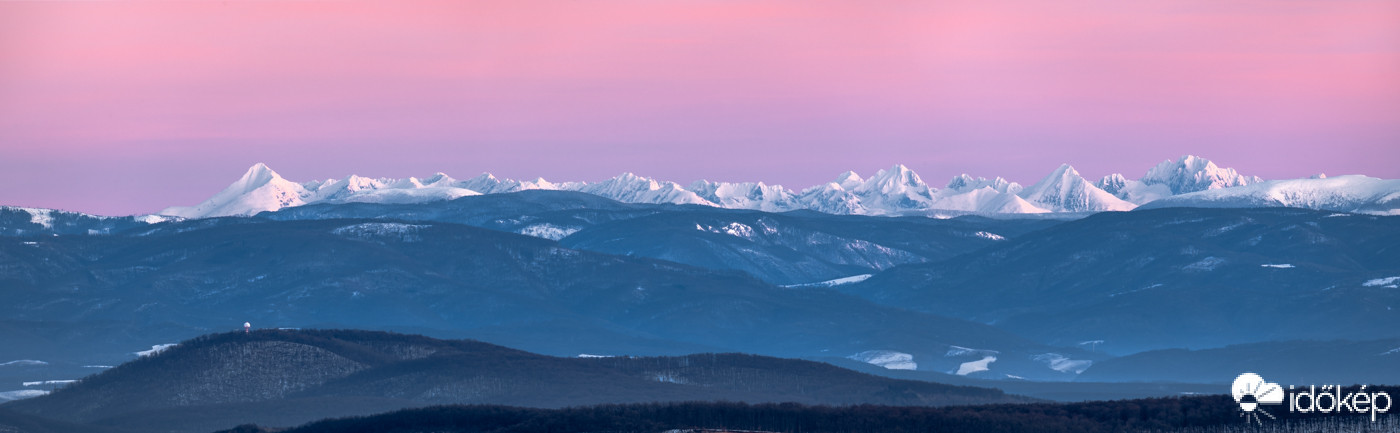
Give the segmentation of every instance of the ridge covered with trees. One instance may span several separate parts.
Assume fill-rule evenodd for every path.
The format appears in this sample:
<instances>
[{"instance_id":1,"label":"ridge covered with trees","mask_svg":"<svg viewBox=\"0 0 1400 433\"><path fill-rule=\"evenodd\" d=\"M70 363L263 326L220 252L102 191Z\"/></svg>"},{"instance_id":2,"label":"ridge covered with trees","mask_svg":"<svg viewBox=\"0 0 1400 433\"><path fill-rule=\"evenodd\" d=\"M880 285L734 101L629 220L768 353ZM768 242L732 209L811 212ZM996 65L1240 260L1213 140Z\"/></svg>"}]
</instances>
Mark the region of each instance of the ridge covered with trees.
<instances>
[{"instance_id":1,"label":"ridge covered with trees","mask_svg":"<svg viewBox=\"0 0 1400 433\"><path fill-rule=\"evenodd\" d=\"M673 357L564 358L545 356L470 340L445 340L375 331L331 330L267 330L202 336L87 378L45 396L8 403L3 409L64 421L126 428L171 431L208 431L248 422L287 426L327 418L448 404L487 404L542 408L669 401L791 402L826 405L880 404L906 406L935 406L1035 401L993 389L884 378L816 362L740 354L703 354Z\"/></svg>"}]
</instances>

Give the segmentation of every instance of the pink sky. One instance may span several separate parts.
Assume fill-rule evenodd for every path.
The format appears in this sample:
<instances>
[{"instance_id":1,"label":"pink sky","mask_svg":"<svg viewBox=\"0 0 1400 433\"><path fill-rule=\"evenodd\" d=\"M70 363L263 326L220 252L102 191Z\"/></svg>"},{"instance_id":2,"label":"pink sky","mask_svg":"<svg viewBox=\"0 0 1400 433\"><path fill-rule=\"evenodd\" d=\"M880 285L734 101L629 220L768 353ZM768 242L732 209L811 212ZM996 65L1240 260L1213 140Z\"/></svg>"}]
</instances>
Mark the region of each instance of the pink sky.
<instances>
[{"instance_id":1,"label":"pink sky","mask_svg":"<svg viewBox=\"0 0 1400 433\"><path fill-rule=\"evenodd\" d=\"M1092 179L1117 171L1135 179L1158 161L1191 153L1266 179L1300 177L1319 172L1400 178L1400 3L1392 0L1143 1L871 2L684 0L511 2L276 2L272 1L0 2L0 204L49 207L105 214L132 214L197 203L223 188L255 162L265 162L290 179L427 176L439 170L463 179L487 171L506 177L593 181L628 171L669 180L765 181L799 188L829 180L846 169L866 175L896 163L905 163L937 187L959 172L1032 183L1065 161Z\"/></svg>"}]
</instances>

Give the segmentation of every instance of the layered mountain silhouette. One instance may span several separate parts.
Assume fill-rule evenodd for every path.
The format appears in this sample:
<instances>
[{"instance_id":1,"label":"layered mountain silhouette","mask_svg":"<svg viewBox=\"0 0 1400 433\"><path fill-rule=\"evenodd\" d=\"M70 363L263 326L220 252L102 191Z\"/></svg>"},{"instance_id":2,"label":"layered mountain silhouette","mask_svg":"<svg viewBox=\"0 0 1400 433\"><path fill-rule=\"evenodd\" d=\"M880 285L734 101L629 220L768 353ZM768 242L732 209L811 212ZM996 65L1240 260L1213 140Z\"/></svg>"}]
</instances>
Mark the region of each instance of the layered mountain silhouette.
<instances>
[{"instance_id":1,"label":"layered mountain silhouette","mask_svg":"<svg viewBox=\"0 0 1400 433\"><path fill-rule=\"evenodd\" d=\"M1158 206L1188 207L1198 202L1210 202L1215 207L1293 206L1367 213L1394 213L1399 184L1358 176L1352 182L1321 182L1317 179L1302 179L1266 190L1239 188L1264 182L1259 177L1242 175L1230 168L1222 168L1206 159L1190 155L1161 162L1136 181L1116 173L1091 183L1065 163L1028 188L1001 178L974 178L966 174L954 176L943 189L930 186L913 170L898 164L865 178L849 170L830 182L798 190L757 182L726 182L696 181L687 185L626 173L598 182L521 181L498 178L488 173L461 182L441 172L424 179L369 178L353 175L344 178L301 182L291 182L261 163L253 165L240 179L200 204L190 207L171 207L159 213L168 217L195 218L250 215L314 203L414 203L449 200L466 196L536 190L577 191L627 203L686 204L777 212L809 210L833 214L890 215L936 215L963 212L993 214L1077 213L1127 210L1162 199L1190 195ZM1309 190L1329 198L1306 200L1277 200L1270 192L1280 188L1292 191Z\"/></svg>"},{"instance_id":2,"label":"layered mountain silhouette","mask_svg":"<svg viewBox=\"0 0 1400 433\"><path fill-rule=\"evenodd\" d=\"M798 191L764 183L666 182L629 174L598 183L508 180L486 174L462 182L441 173L424 179L345 179L292 183L261 164L206 203L165 216L106 217L44 209L0 206L0 345L16 354L0 361L1 398L0 426L69 432L84 425L144 431L189 419L186 408L225 429L255 411L281 427L312 420L301 415L343 416L439 403L482 403L543 406L680 399L929 405L983 401L906 384L840 386L810 381L810 376L857 377L761 356L818 360L889 378L992 387L1057 400L1198 393L1235 369L1256 369L1300 382L1388 380L1399 345L1400 267L1396 182L1353 175L1265 181L1190 156L1160 164L1136 181L1114 174L1093 184L1067 164L1033 185L962 175L935 189L906 167L896 166L867 178L848 171L829 183ZM74 380L133 359L150 373L169 371L169 390L98 384L127 366L70 385ZM356 328L425 334L433 338L367 333L272 332L222 335L169 346L190 337L241 327L246 321L258 328ZM1350 367L1340 375L1326 363L1328 354L1347 356ZM207 371L243 371L251 383ZM463 375L462 371L497 371L490 379ZM204 374L179 370L182 364L207 366ZM766 369L790 370L783 375L752 378ZM599 376L620 387L576 381ZM546 386L549 381L573 385L571 392ZM530 391L513 395L504 380ZM230 361L256 352L262 361ZM728 352L762 355L688 355Z\"/></svg>"},{"instance_id":3,"label":"layered mountain silhouette","mask_svg":"<svg viewBox=\"0 0 1400 433\"><path fill-rule=\"evenodd\" d=\"M949 372L980 357L974 354L948 356L951 347L973 347L1010 354L995 366L996 372L1053 380L1067 375L1030 359L1032 355L1073 350L1042 345L983 324L882 306L821 288L794 289L775 286L736 271L719 271L665 261L571 249L551 240L451 223L365 219L282 221L237 218L188 221L117 236L64 236L0 243L6 304L0 308L18 331L48 323L135 323L159 329L220 330L249 321L261 327L333 326L422 332L440 336L471 337L551 354L673 354L703 351L736 351L781 356L845 356L870 350L894 350L911 354L923 368ZM97 333L67 335L57 349L87 344L102 348L115 336ZM152 341L150 335L123 337L132 351L171 341ZM969 228L948 223L955 233ZM26 356L44 360L45 352Z\"/></svg>"},{"instance_id":4,"label":"layered mountain silhouette","mask_svg":"<svg viewBox=\"0 0 1400 433\"><path fill-rule=\"evenodd\" d=\"M1369 331L1352 339L1395 338L1400 327L1400 295L1386 279L1400 274L1400 217L1347 214L1296 209L1214 209L1170 208L1119 213L1104 213L1058 225L944 261L899 266L858 283L835 288L882 303L987 323L1060 346L1098 340L1097 348L1123 354L1152 349L1216 347L1231 344L1276 340L1335 339L1351 327L1367 327Z\"/></svg>"}]
</instances>

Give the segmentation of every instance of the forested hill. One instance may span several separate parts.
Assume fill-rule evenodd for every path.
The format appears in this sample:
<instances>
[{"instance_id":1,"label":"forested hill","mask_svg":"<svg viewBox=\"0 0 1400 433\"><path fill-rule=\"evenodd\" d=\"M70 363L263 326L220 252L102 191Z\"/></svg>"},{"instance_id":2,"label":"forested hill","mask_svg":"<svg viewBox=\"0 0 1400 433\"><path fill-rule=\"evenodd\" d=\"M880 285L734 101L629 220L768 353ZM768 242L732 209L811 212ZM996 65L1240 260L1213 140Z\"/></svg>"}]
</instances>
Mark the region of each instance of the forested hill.
<instances>
[{"instance_id":1,"label":"forested hill","mask_svg":"<svg viewBox=\"0 0 1400 433\"><path fill-rule=\"evenodd\" d=\"M997 390L891 379L864 374L821 363L739 354L706 354L677 357L562 358L539 355L475 341L445 340L381 332L334 330L273 330L209 335L186 341L155 355L132 361L44 396L6 404L5 409L65 421L144 430L181 431L210 431L244 423L289 426L326 418L443 404L491 404L547 408L615 403L691 401L790 402L830 405L881 404L886 405L931 406L1032 401Z\"/></svg>"},{"instance_id":2,"label":"forested hill","mask_svg":"<svg viewBox=\"0 0 1400 433\"><path fill-rule=\"evenodd\" d=\"M220 433L411 433L485 433L598 432L659 433L672 430L749 431L792 433L897 433L905 432L1012 433L1102 433L1135 432L1227 433L1338 432L1390 432L1400 428L1400 420L1383 414L1374 424L1366 415L1313 414L1304 416L1272 408L1277 419L1265 419L1262 425L1245 423L1238 406L1228 395L1201 396L1060 404L1049 403L944 407L897 407L868 405L840 407L781 404L707 403L698 402L615 405L550 410L491 406L446 406L401 411L373 416L320 421L287 430L269 430L250 425Z\"/></svg>"}]
</instances>

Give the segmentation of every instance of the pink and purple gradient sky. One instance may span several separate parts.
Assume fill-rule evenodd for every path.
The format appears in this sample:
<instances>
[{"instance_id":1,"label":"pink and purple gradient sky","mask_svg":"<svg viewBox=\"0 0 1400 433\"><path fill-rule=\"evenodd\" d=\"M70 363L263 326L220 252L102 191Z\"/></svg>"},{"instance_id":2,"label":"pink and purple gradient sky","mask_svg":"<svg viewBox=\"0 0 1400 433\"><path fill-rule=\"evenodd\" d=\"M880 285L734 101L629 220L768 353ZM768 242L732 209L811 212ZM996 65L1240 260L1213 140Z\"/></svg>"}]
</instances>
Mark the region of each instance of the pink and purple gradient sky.
<instances>
[{"instance_id":1,"label":"pink and purple gradient sky","mask_svg":"<svg viewBox=\"0 0 1400 433\"><path fill-rule=\"evenodd\" d=\"M901 162L938 187L959 172L1031 183L1066 161L1092 179L1117 171L1135 179L1155 163L1190 152L1262 178L1298 178L1319 172L1400 178L1400 2L1392 0L1141 0L837 2L819 1L508 1L492 2L276 2L270 1L0 2L0 204L49 207L105 214L132 214L197 203L223 188L255 162L265 162L293 181L361 174L374 177L428 176L440 170L462 179L488 171L507 177L597 181L625 171L671 180L767 181L801 189L850 169L865 175Z\"/></svg>"}]
</instances>

